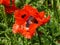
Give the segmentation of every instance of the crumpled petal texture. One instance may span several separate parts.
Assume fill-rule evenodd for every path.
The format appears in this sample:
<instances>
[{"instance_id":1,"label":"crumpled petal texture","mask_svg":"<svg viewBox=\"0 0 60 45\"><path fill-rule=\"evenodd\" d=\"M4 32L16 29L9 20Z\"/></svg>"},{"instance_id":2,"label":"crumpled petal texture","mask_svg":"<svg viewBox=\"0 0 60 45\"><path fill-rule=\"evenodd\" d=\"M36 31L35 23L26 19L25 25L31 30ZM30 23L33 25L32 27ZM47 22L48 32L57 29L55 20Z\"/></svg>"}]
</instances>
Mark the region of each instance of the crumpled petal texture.
<instances>
[{"instance_id":1,"label":"crumpled petal texture","mask_svg":"<svg viewBox=\"0 0 60 45\"><path fill-rule=\"evenodd\" d=\"M39 13L37 9L32 7L33 6L27 5L25 5L22 9L18 10L17 9L14 13L15 23L13 26L13 33L18 33L24 36L25 38L30 39L33 37L36 32L37 27L40 26L41 26L47 23L48 21L49 23L50 18L50 14L48 17L44 17L46 16L44 11L40 12ZM28 24L28 28L27 26ZM27 22L27 20L28 20L28 21Z\"/></svg>"}]
</instances>

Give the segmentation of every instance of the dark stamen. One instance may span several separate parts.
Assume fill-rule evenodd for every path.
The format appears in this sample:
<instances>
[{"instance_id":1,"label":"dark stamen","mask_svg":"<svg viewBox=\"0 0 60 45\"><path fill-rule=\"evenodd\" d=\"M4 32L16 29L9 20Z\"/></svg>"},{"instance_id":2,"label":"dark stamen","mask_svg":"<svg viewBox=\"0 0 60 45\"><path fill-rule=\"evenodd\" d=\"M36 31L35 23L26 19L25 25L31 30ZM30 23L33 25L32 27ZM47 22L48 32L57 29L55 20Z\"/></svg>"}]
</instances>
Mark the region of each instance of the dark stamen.
<instances>
[{"instance_id":1,"label":"dark stamen","mask_svg":"<svg viewBox=\"0 0 60 45\"><path fill-rule=\"evenodd\" d=\"M38 24L37 23L39 22L35 19L34 18L34 23Z\"/></svg>"},{"instance_id":2,"label":"dark stamen","mask_svg":"<svg viewBox=\"0 0 60 45\"><path fill-rule=\"evenodd\" d=\"M37 25L38 22L34 17L30 16L26 23L27 23L26 26L27 27L29 27L31 23L32 21L32 23L36 23Z\"/></svg>"}]
</instances>

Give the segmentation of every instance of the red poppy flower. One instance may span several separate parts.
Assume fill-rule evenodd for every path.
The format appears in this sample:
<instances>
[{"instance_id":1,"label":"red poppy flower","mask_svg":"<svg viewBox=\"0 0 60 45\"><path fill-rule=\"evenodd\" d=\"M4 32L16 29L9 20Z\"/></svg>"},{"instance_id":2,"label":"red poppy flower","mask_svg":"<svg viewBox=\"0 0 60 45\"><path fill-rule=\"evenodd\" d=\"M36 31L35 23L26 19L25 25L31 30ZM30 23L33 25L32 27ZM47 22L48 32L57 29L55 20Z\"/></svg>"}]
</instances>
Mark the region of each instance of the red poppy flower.
<instances>
[{"instance_id":1,"label":"red poppy flower","mask_svg":"<svg viewBox=\"0 0 60 45\"><path fill-rule=\"evenodd\" d=\"M11 14L13 12L18 9L15 5L14 1L15 3L15 0L9 1L11 0L0 0L0 4L3 4L5 7L5 12ZM9 3L13 2L12 3L12 4Z\"/></svg>"},{"instance_id":2,"label":"red poppy flower","mask_svg":"<svg viewBox=\"0 0 60 45\"><path fill-rule=\"evenodd\" d=\"M14 14L15 22L15 24L13 26L13 32L15 32L23 35L25 38L30 39L33 37L36 31L36 28L39 26L43 25L49 21L50 20L50 16L49 15L46 19L45 14L45 12L43 10L42 12L38 12L38 10L29 5L24 6L21 10L16 10ZM17 27L17 28L14 27L18 26Z\"/></svg>"},{"instance_id":3,"label":"red poppy flower","mask_svg":"<svg viewBox=\"0 0 60 45\"><path fill-rule=\"evenodd\" d=\"M15 5L11 5L13 6L9 6L5 7L5 12L9 14L13 13L14 11L18 9Z\"/></svg>"},{"instance_id":4,"label":"red poppy flower","mask_svg":"<svg viewBox=\"0 0 60 45\"><path fill-rule=\"evenodd\" d=\"M6 6L10 6L10 0L0 0L0 4L2 4Z\"/></svg>"},{"instance_id":5,"label":"red poppy flower","mask_svg":"<svg viewBox=\"0 0 60 45\"><path fill-rule=\"evenodd\" d=\"M46 19L45 14L45 12L44 11L40 12L38 12L38 10L29 5L25 5L23 9L23 10L27 11L30 15L31 16L32 16L38 21L39 25L43 25L44 24L50 20L50 16L49 15Z\"/></svg>"}]
</instances>

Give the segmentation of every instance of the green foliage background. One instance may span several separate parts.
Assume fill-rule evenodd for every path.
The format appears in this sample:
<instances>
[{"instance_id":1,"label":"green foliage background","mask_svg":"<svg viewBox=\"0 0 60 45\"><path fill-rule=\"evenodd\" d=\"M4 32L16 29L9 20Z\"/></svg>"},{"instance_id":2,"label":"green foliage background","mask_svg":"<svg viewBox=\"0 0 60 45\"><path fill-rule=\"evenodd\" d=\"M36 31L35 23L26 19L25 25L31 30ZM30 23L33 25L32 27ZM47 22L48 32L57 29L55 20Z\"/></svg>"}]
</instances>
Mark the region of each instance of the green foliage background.
<instances>
[{"instance_id":1,"label":"green foliage background","mask_svg":"<svg viewBox=\"0 0 60 45\"><path fill-rule=\"evenodd\" d=\"M17 34L13 34L12 32L12 28L14 21L14 15L12 14L6 14L4 9L6 8L2 5L0 5L0 45L60 45L60 0L16 0L15 3L17 7L21 8L26 4L32 5L34 7L38 9L38 11L46 11L47 13L47 14L51 16L50 22L44 25L45 26L40 26L38 29L38 30L40 33L40 35L37 35L37 32L36 35L30 40L28 40L22 37L21 35ZM43 33L41 36L41 31Z\"/></svg>"}]
</instances>

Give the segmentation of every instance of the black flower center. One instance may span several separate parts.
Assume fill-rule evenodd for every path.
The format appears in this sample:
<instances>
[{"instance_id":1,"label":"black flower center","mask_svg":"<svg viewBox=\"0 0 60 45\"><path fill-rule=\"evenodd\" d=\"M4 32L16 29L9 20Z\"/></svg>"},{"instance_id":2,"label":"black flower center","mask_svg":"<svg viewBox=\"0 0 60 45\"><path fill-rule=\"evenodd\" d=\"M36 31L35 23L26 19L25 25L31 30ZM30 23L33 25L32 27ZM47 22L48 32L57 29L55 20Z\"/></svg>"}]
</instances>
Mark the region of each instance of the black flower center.
<instances>
[{"instance_id":1,"label":"black flower center","mask_svg":"<svg viewBox=\"0 0 60 45\"><path fill-rule=\"evenodd\" d=\"M30 16L26 22L26 27L27 27L31 26L29 25L33 23L38 24L38 22L34 17Z\"/></svg>"}]
</instances>

